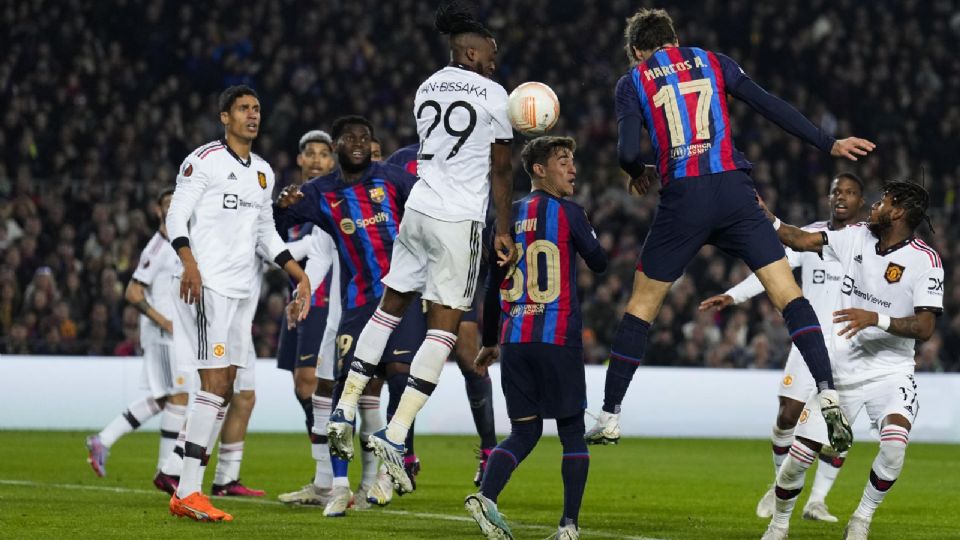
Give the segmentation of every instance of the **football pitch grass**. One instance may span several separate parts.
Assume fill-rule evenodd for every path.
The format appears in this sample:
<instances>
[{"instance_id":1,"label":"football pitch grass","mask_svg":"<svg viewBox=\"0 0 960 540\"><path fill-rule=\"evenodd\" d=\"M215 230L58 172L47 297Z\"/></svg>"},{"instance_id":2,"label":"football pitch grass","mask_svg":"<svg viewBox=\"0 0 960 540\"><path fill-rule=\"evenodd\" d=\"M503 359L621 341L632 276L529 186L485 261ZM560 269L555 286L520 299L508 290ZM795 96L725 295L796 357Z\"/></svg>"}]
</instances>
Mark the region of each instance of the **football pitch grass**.
<instances>
[{"instance_id":1,"label":"football pitch grass","mask_svg":"<svg viewBox=\"0 0 960 540\"><path fill-rule=\"evenodd\" d=\"M462 508L464 496L476 491L471 482L476 465L473 437L419 436L416 449L423 465L416 492L395 500L386 508L349 512L346 518L325 518L317 507L287 507L276 502L277 494L298 488L311 478L313 466L305 436L294 434L251 434L247 439L242 475L245 484L268 490L263 499L219 498L214 503L235 516L232 523L202 524L172 517L167 510L168 497L154 488L151 481L155 465L158 437L155 433L137 433L121 439L112 449L105 478L96 478L85 461L84 432L0 431L0 538L101 537L177 538L180 534L218 537L349 538L481 538L479 530ZM772 475L768 441L754 440L624 439L618 447L591 447L590 473L580 520L583 538L760 538L768 522L754 517L754 508ZM871 539L930 538L960 538L960 464L957 445L912 444L908 447L905 470L876 515L871 532ZM507 515L517 538L545 538L554 533L562 507L562 485L559 473L561 448L555 436L547 436L516 472L500 499L500 509ZM799 516L813 479L812 470L791 524L791 539L841 538L845 522L857 505L878 444L861 440L853 449L827 502L840 523L810 523ZM358 464L350 474L356 486ZM205 488L212 478L212 462Z\"/></svg>"}]
</instances>

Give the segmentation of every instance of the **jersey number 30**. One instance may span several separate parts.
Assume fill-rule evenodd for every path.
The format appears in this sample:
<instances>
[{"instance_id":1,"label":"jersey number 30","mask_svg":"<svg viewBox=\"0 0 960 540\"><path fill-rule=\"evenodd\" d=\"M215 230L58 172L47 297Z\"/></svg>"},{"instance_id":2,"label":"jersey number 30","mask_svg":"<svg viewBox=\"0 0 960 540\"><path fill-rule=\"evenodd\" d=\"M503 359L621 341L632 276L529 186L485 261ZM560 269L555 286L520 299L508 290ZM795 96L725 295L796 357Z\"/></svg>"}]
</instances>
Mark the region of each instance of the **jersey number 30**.
<instances>
[{"instance_id":1,"label":"jersey number 30","mask_svg":"<svg viewBox=\"0 0 960 540\"><path fill-rule=\"evenodd\" d=\"M418 108L416 116L418 120L431 108L434 112L434 117L432 122L423 137L422 144L427 140L442 120L444 129L451 137L458 137L457 141L445 159L449 160L456 156L475 128L477 121L477 112L469 102L463 101L456 101L450 104L444 114L440 104L433 100L427 100ZM468 124L462 129L458 129L451 124L451 114L458 108L464 109L468 115ZM417 159L428 160L434 159L434 154L421 153Z\"/></svg>"},{"instance_id":2,"label":"jersey number 30","mask_svg":"<svg viewBox=\"0 0 960 540\"><path fill-rule=\"evenodd\" d=\"M689 103L684 96L689 94L696 93L695 135L694 140L706 140L710 138L710 120L709 111L713 90L711 81L707 79L700 79L677 83L677 88L685 106ZM687 144L684 132L682 119L676 91L672 85L666 84L654 96L653 102L655 106L664 108L665 118L669 130L671 147L676 148Z\"/></svg>"},{"instance_id":3,"label":"jersey number 30","mask_svg":"<svg viewBox=\"0 0 960 540\"><path fill-rule=\"evenodd\" d=\"M510 275L511 285L509 289L501 289L501 295L506 302L515 302L522 297L525 289L531 303L547 304L556 300L560 294L560 254L557 245L550 241L541 239L531 243L524 254L522 244L516 243L517 250L525 260L525 266L527 270L527 277L523 275L520 265L516 265ZM545 270L546 282L540 284L539 275L542 263Z\"/></svg>"}]
</instances>

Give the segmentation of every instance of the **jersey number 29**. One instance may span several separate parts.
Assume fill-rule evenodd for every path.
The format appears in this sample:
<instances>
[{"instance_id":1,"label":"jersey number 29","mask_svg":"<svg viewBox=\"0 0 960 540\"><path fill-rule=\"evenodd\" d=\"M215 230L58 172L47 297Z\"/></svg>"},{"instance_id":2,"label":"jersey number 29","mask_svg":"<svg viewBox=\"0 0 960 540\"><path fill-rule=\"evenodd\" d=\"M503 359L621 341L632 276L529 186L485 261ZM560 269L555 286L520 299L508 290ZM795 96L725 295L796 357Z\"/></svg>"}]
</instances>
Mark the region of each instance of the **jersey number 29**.
<instances>
[{"instance_id":1,"label":"jersey number 29","mask_svg":"<svg viewBox=\"0 0 960 540\"><path fill-rule=\"evenodd\" d=\"M416 116L418 120L431 108L434 112L434 119L424 135L421 145L427 140L442 120L444 129L451 137L458 137L457 141L445 159L448 160L456 156L475 128L477 121L477 112L469 102L463 101L456 101L450 104L444 113L439 103L433 100L427 100L418 108ZM451 125L451 114L458 108L464 109L469 116L469 121L464 129L458 129ZM436 155L424 153L417 157L422 160L433 160Z\"/></svg>"}]
</instances>

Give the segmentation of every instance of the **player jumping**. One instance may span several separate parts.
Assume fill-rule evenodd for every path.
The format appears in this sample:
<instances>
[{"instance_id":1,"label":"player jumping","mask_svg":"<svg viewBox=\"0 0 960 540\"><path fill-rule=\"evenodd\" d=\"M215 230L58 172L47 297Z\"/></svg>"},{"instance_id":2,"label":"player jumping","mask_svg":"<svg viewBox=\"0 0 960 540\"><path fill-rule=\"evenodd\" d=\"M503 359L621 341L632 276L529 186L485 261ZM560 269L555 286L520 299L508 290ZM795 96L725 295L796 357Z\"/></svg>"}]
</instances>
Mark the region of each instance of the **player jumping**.
<instances>
[{"instance_id":1,"label":"player jumping","mask_svg":"<svg viewBox=\"0 0 960 540\"><path fill-rule=\"evenodd\" d=\"M701 48L680 46L669 15L664 10L642 9L628 19L625 34L627 55L635 67L617 82L616 106L619 129L618 155L621 167L631 176L631 188L644 195L658 171L662 186L658 209L643 246L635 275L633 290L612 345L606 379L603 408L596 425L586 434L590 443L615 442L619 437L620 404L645 352L648 332L673 282L681 276L687 264L704 244L711 244L745 261L763 284L773 305L782 312L793 342L802 355L816 383L834 449L842 452L852 443L852 434L837 402L827 350L816 314L796 283L786 259L784 249L755 202L755 187L748 173L752 165L734 148L727 104L727 93L739 98L785 130L833 156L854 160L875 148L871 142L853 137L837 140L819 130L789 104L765 92L730 58ZM658 166L644 166L640 158L640 135L644 126L650 134Z\"/></svg>"},{"instance_id":2,"label":"player jumping","mask_svg":"<svg viewBox=\"0 0 960 540\"><path fill-rule=\"evenodd\" d=\"M509 232L512 189L510 140L513 132L507 117L507 92L490 78L495 68L497 45L490 32L468 14L446 5L437 10L436 28L450 37L451 62L424 81L416 92L414 108L420 142L418 178L407 202L404 225L394 246L391 271L382 279L387 289L377 310L361 333L341 400L328 425L331 448L346 455L352 454L352 434L357 401L377 367L390 338L406 309L419 294L430 303L426 337L413 359L408 383L398 408L388 427L368 439L386 466L399 494L414 489L403 467L404 440L416 416L435 388L444 364L456 342L456 334L462 313L471 309L481 257L481 232L484 223L491 175L497 216L495 246L502 264L514 258L515 248Z\"/></svg>"}]
</instances>

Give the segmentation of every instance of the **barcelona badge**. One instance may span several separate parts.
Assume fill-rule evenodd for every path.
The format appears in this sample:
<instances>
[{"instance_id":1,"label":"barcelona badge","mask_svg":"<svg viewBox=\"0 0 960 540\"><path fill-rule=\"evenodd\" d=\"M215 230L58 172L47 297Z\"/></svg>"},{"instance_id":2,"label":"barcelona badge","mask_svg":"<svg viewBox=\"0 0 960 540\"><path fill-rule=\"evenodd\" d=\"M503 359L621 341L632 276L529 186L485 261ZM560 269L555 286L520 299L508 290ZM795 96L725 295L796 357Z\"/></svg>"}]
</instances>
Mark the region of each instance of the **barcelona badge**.
<instances>
[{"instance_id":1,"label":"barcelona badge","mask_svg":"<svg viewBox=\"0 0 960 540\"><path fill-rule=\"evenodd\" d=\"M385 198L385 191L383 187L375 187L368 190L369 197L374 203L378 203L382 202Z\"/></svg>"}]
</instances>

